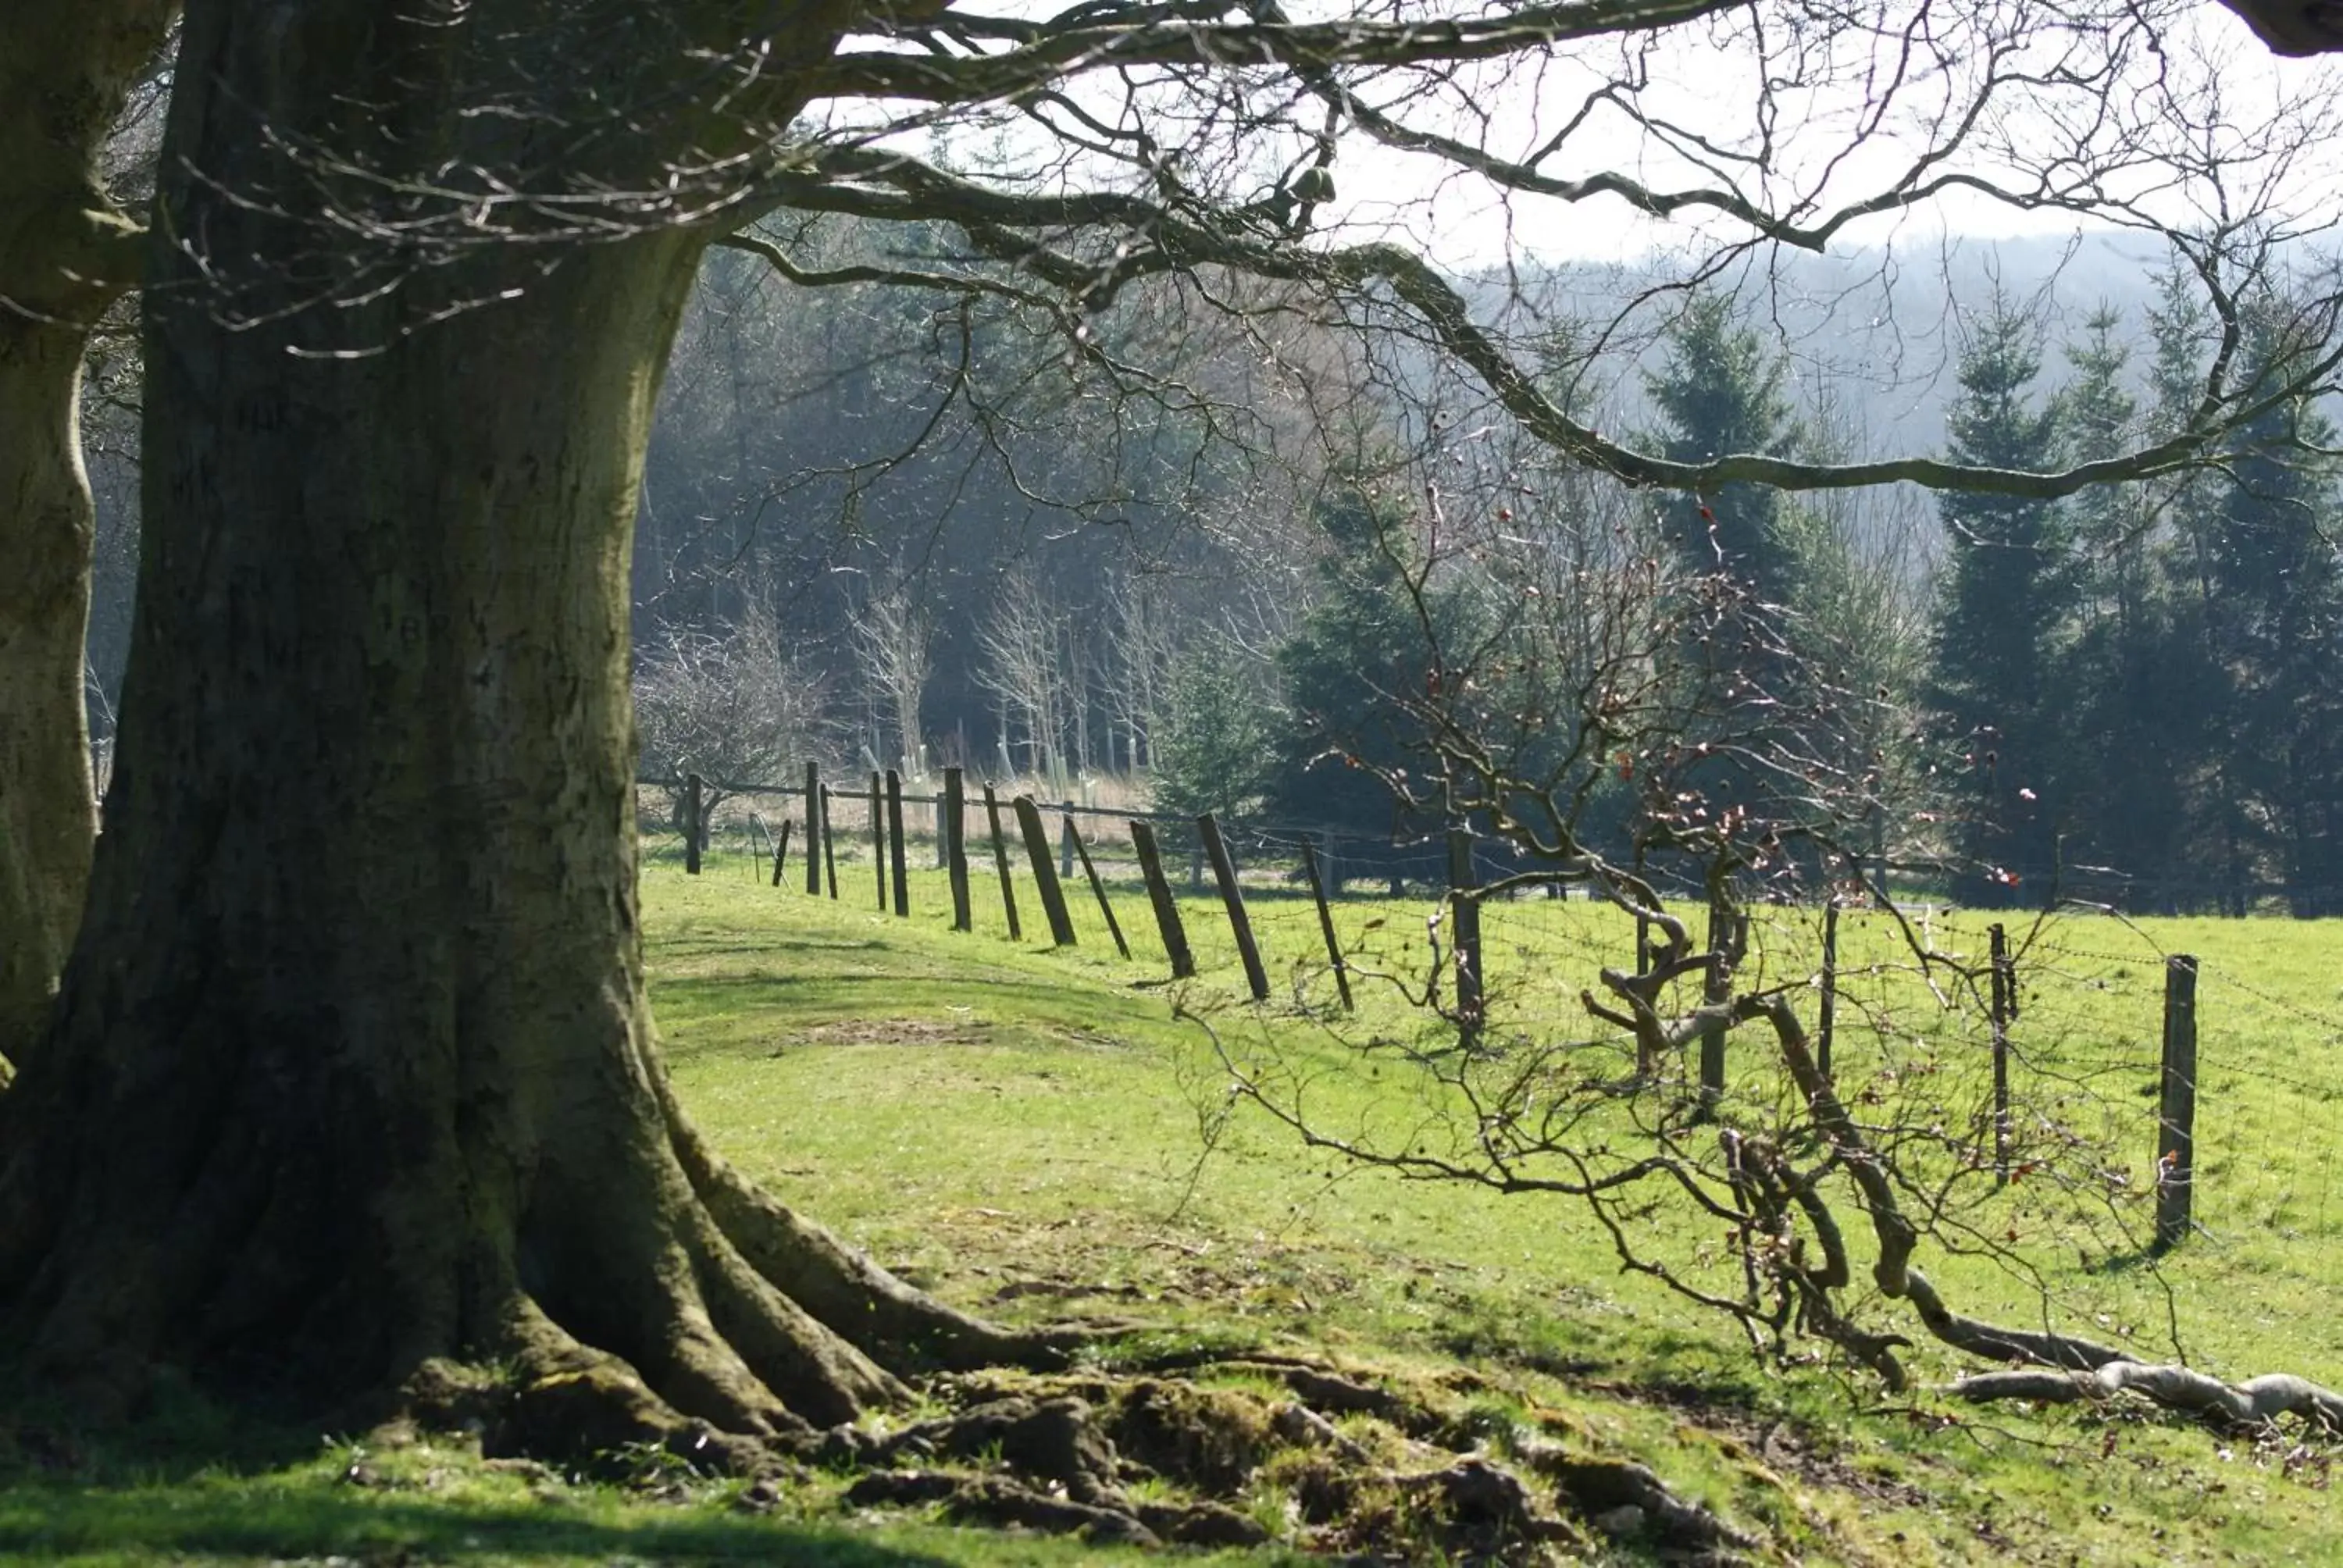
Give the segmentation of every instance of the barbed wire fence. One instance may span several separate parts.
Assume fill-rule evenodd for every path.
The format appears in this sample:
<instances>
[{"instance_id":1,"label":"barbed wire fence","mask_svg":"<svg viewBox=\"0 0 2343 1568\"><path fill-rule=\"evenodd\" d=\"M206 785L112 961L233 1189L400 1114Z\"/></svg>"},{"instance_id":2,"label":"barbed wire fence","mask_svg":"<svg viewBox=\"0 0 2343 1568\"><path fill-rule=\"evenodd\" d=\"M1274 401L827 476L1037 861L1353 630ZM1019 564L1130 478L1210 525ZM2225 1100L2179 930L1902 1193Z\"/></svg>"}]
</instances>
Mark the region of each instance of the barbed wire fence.
<instances>
[{"instance_id":1,"label":"barbed wire fence","mask_svg":"<svg viewBox=\"0 0 2343 1568\"><path fill-rule=\"evenodd\" d=\"M1457 835L1371 840L1332 827L1214 822L973 787L910 791L885 773L825 781L818 766L795 784L644 780L683 799L689 831L650 850L705 869L897 915L949 913L962 929L998 940L1104 947L1188 986L1196 1004L1363 1014L1357 1029L1409 1028L1483 1051L1575 1039L1604 1060L1638 1065L1721 1115L1791 1091L1765 1053L1716 1046L1652 1064L1582 1000L1605 970L1639 973L1649 950L1632 916L1558 883L1481 892L1524 869L1506 846ZM1713 946L1735 945L1737 984L1791 993L1851 1101L1874 1100L2004 1184L2037 1176L2097 1184L2107 1251L2168 1250L2195 1228L2273 1241L2343 1234L2343 992L2332 980L2170 950L2143 924L2088 904L2042 911L1982 911L1901 900L1892 911L1865 900L1821 908L1758 904L1743 912L1745 930L1707 932Z\"/></svg>"}]
</instances>

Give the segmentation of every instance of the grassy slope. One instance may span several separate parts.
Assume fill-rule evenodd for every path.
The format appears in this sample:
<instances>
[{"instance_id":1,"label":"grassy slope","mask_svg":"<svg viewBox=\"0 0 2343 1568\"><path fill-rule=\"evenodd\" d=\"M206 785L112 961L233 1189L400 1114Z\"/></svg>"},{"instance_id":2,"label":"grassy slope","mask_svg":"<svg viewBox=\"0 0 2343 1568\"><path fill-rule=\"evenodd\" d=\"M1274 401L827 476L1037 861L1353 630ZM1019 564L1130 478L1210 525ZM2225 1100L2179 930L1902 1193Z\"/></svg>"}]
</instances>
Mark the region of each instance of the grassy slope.
<instances>
[{"instance_id":1,"label":"grassy slope","mask_svg":"<svg viewBox=\"0 0 2343 1568\"><path fill-rule=\"evenodd\" d=\"M979 879L979 935L957 938L931 913L904 922L866 911L858 878L835 906L756 888L737 873L659 887L659 1005L680 1084L710 1130L751 1171L930 1284L999 1313L1131 1312L1209 1332L1232 1328L1423 1367L1458 1356L1579 1421L1595 1440L1649 1453L1665 1473L1699 1481L1712 1500L1785 1525L1808 1558L1951 1560L2325 1561L2343 1559L2343 1529L2328 1523L2317 1469L2284 1475L2281 1456L2125 1419L1975 1412L1925 1396L1903 1410L1845 1413L1873 1395L1814 1376L1770 1380L1714 1324L1619 1273L1599 1236L1564 1204L1407 1183L1312 1160L1272 1130L1239 1121L1199 1168L1199 1123L1220 1100L1198 1032L1175 1022L1147 950L1130 967L1103 955L1094 911L1076 910L1088 945L1066 953L1006 945ZM2100 1310L2158 1324L2168 1288L2192 1354L2238 1375L2277 1367L2343 1376L2343 1340L2318 1308L2343 1202L2313 1235L2281 1243L2262 1223L2227 1221L2161 1271L2072 1268L2051 1281L2058 1302L2085 1329ZM2268 1106L2211 1070L2205 1094L2232 1119L2207 1118L2208 1206L2227 1161L2283 1135L2248 1123ZM2309 971L2330 930L2207 922L2163 934L2211 952L2282 950ZM1968 1301L2023 1312L2035 1299L1986 1265L1940 1270ZM2036 1049L2053 1052L2049 936L2034 951ZM1308 951L1302 911L1263 901L1272 954ZM1232 986L1233 954L1190 906L1210 988ZM1775 1428L1786 1492L1755 1477L1751 1454ZM2159 965L2132 962L2131 990L2161 985ZM914 886L915 910L942 907L940 881ZM1551 960L1579 939L1530 942L1532 957ZM1338 1118L1353 1104L1331 1082L1321 1101ZM2312 1042L2288 1036L2268 1049L2298 1060ZM2102 1023L2122 986L2090 993Z\"/></svg>"},{"instance_id":2,"label":"grassy slope","mask_svg":"<svg viewBox=\"0 0 2343 1568\"><path fill-rule=\"evenodd\" d=\"M1399 1182L1314 1161L1269 1129L1236 1120L1200 1165L1199 1124L1220 1102L1197 1031L1176 1022L1154 966L1101 956L1095 911L1076 911L1091 946L1062 954L1006 945L980 879L979 936L869 914L860 876L838 905L760 888L734 867L690 882L656 863L645 875L655 999L680 1090L715 1139L750 1172L950 1297L1007 1317L1114 1314L1160 1323L1163 1334L1310 1343L1404 1376L1437 1376L1463 1362L1487 1377L1493 1412L1534 1412L1587 1447L1642 1456L1678 1485L1767 1529L1806 1563L2343 1561L2343 1526L2328 1521L2321 1471L2188 1430L2071 1412L1973 1412L1926 1396L1891 1409L1820 1372L1771 1378L1715 1326L1627 1279L1569 1208ZM366 1452L304 1433L290 1446L166 1422L129 1449L75 1455L0 1428L0 1555L130 1561L310 1557L447 1561L774 1560L851 1563L1096 1561L1096 1550L900 1521L839 1521L833 1480L813 1477L762 1518L733 1510L737 1487L658 1474L628 1490L484 1468L447 1443ZM2284 1227L2226 1225L2165 1271L2196 1337L2230 1372L2281 1365L2336 1377L2336 1332L2317 1312L2333 1239L2323 1209L2288 1218L2292 1181L2250 1187ZM2321 984L2316 930L2264 924L2185 930L2167 942L2252 944L2268 986ZM1299 939L1294 908L1263 907L1282 988ZM1525 969L1556 961L1566 936L1509 925ZM2313 1040L2270 1016L2268 1045L2308 1070ZM1226 941L1200 928L1210 988L1227 985ZM941 884L923 879L914 907L938 909ZM1331 1083L1324 1102L1338 1113L1359 1103ZM2216 1156L2240 1162L2267 1128ZM2059 1289L2107 1286L2081 1271Z\"/></svg>"}]
</instances>

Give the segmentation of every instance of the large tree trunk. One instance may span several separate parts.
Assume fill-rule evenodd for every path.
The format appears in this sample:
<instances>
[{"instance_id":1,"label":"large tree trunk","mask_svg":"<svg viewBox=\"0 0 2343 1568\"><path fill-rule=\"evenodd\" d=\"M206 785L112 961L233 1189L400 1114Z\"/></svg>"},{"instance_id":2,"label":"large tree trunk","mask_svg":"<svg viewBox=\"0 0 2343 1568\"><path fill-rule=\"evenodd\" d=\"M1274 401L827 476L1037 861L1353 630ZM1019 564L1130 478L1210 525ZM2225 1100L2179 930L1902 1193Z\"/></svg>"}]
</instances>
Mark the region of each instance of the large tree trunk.
<instances>
[{"instance_id":1,"label":"large tree trunk","mask_svg":"<svg viewBox=\"0 0 2343 1568\"><path fill-rule=\"evenodd\" d=\"M85 332L0 311L0 558L12 563L0 576L0 1064L23 1055L45 1020L81 910L96 827L83 691L83 644L89 603L94 515L74 425Z\"/></svg>"},{"instance_id":2,"label":"large tree trunk","mask_svg":"<svg viewBox=\"0 0 2343 1568\"><path fill-rule=\"evenodd\" d=\"M147 307L145 558L115 775L88 913L51 1032L0 1108L0 1339L27 1346L35 1372L119 1402L166 1363L215 1385L335 1405L392 1391L436 1358L505 1358L543 1391L585 1391L638 1437L682 1414L758 1438L807 1431L900 1392L890 1369L971 1362L1026 1348L903 1287L745 1185L699 1143L666 1091L644 1000L638 928L627 614L630 526L656 387L703 240L671 229L539 253L516 243L446 250L363 304L337 295L358 275L292 204L289 171L253 132L256 113L294 146L428 77L394 19L368 34L357 6L196 6L184 45L164 209L196 254L158 246Z\"/></svg>"},{"instance_id":3,"label":"large tree trunk","mask_svg":"<svg viewBox=\"0 0 2343 1568\"><path fill-rule=\"evenodd\" d=\"M132 82L157 48L175 6L156 0L23 0L0 11L0 1085L43 1026L81 913L96 822L90 778L83 668L95 517L76 427L80 368L91 325L133 279L139 253L136 227L107 206L97 169L106 137Z\"/></svg>"}]
</instances>

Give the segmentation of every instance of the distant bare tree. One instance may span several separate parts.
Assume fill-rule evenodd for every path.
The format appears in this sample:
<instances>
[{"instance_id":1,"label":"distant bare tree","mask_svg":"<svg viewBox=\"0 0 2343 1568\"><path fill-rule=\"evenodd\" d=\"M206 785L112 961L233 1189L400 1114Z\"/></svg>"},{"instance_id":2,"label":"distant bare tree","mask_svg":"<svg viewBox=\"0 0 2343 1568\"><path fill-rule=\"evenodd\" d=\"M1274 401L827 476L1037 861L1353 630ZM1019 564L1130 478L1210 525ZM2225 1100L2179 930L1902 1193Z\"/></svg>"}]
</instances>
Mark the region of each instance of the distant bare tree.
<instances>
[{"instance_id":1,"label":"distant bare tree","mask_svg":"<svg viewBox=\"0 0 2343 1568\"><path fill-rule=\"evenodd\" d=\"M1107 657L1102 678L1113 728L1122 736L1122 761L1133 773L1152 763L1155 737L1163 710L1169 667L1177 647L1171 612L1161 592L1138 575L1127 573L1113 578L1107 590L1103 631ZM1111 731L1109 764L1111 768L1113 745Z\"/></svg>"},{"instance_id":2,"label":"distant bare tree","mask_svg":"<svg viewBox=\"0 0 2343 1568\"><path fill-rule=\"evenodd\" d=\"M934 661L935 620L898 563L886 587L873 588L853 629L854 648L872 701L892 730L899 764L906 773L920 771L922 749L920 710ZM883 749L885 737L875 738Z\"/></svg>"},{"instance_id":3,"label":"distant bare tree","mask_svg":"<svg viewBox=\"0 0 2343 1568\"><path fill-rule=\"evenodd\" d=\"M668 630L639 660L634 683L641 769L669 787L672 819L681 822L682 778L695 771L703 778L703 813L742 785L780 779L790 764L820 751L829 738L828 693L821 679L785 653L770 609L759 605L714 632L681 628Z\"/></svg>"},{"instance_id":4,"label":"distant bare tree","mask_svg":"<svg viewBox=\"0 0 2343 1568\"><path fill-rule=\"evenodd\" d=\"M1001 717L1001 743L1005 750L1014 747L1021 734L1029 770L1051 777L1061 771L1067 681L1061 657L1062 614L1048 591L1027 567L1021 566L1006 574L980 638L983 661L978 678L996 697Z\"/></svg>"}]
</instances>

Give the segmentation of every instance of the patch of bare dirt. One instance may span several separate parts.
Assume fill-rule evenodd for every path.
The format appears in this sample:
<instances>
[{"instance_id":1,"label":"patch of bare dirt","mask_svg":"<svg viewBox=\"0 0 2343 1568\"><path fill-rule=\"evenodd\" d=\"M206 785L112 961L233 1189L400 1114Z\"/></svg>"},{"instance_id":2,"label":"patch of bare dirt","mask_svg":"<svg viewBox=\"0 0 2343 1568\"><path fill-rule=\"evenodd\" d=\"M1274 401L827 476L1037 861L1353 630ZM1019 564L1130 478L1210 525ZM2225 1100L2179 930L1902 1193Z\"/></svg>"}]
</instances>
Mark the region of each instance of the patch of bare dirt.
<instances>
[{"instance_id":1,"label":"patch of bare dirt","mask_svg":"<svg viewBox=\"0 0 2343 1568\"><path fill-rule=\"evenodd\" d=\"M966 1046L990 1043L990 1033L984 1027L971 1022L913 1018L840 1020L794 1030L779 1049L807 1046Z\"/></svg>"}]
</instances>

